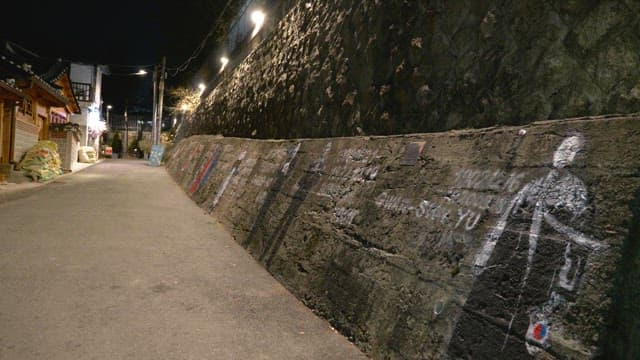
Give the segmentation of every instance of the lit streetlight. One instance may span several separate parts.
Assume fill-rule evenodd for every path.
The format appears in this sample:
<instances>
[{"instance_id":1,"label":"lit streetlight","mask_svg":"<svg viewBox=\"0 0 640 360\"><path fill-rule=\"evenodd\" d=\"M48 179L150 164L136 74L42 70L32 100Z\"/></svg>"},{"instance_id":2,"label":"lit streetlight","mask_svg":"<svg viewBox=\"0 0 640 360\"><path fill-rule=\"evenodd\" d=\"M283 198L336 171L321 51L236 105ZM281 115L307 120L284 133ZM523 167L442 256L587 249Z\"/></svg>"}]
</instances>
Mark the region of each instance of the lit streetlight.
<instances>
[{"instance_id":1,"label":"lit streetlight","mask_svg":"<svg viewBox=\"0 0 640 360\"><path fill-rule=\"evenodd\" d=\"M266 14L262 11L260 10L256 10L251 13L251 20L254 24L254 29L252 33L251 38L253 38L260 30L264 24L266 18Z\"/></svg>"},{"instance_id":2,"label":"lit streetlight","mask_svg":"<svg viewBox=\"0 0 640 360\"><path fill-rule=\"evenodd\" d=\"M220 58L221 67L220 70L221 73L224 70L227 65L229 61L229 59L228 58L223 56L223 57Z\"/></svg>"}]
</instances>

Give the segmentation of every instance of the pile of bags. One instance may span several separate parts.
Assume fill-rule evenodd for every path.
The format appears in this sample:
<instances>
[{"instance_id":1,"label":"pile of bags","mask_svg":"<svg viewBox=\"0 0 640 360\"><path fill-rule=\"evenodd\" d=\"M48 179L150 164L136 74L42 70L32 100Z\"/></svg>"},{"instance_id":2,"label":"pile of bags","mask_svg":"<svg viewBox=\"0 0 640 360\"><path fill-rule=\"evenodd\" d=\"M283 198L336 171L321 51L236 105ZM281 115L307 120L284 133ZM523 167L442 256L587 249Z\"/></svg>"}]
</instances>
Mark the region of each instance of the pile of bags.
<instances>
[{"instance_id":1,"label":"pile of bags","mask_svg":"<svg viewBox=\"0 0 640 360\"><path fill-rule=\"evenodd\" d=\"M89 146L81 146L78 151L78 161L81 163L93 163L97 161L97 153L95 149L93 147Z\"/></svg>"},{"instance_id":2,"label":"pile of bags","mask_svg":"<svg viewBox=\"0 0 640 360\"><path fill-rule=\"evenodd\" d=\"M41 182L50 180L62 174L60 155L58 153L58 147L56 143L48 140L41 140L28 151L18 166L19 169L24 171L25 175L32 178L35 181L39 181Z\"/></svg>"}]
</instances>

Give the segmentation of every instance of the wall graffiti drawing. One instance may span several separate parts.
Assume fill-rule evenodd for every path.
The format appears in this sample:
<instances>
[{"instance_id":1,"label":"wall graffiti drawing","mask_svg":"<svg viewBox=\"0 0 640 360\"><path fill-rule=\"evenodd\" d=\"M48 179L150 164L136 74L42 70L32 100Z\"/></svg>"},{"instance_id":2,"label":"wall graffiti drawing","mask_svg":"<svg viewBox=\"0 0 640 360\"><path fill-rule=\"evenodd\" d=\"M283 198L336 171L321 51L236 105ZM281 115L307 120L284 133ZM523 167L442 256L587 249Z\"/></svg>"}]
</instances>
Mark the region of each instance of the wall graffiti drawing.
<instances>
[{"instance_id":1,"label":"wall graffiti drawing","mask_svg":"<svg viewBox=\"0 0 640 360\"><path fill-rule=\"evenodd\" d=\"M585 224L589 214L588 194L585 184L568 169L582 149L585 141L581 134L564 138L553 155L553 167L547 175L534 180L523 186L510 201L494 226L487 235L473 262L473 270L476 280L455 330L449 348L451 353L460 356L469 352L464 342L474 337L473 332L483 328L483 336L492 338L496 346L482 347L485 353L473 355L501 358L532 355L550 348L554 337L554 318L561 307L574 299L589 253L606 248L602 242L592 238L577 228Z\"/></svg>"},{"instance_id":2,"label":"wall graffiti drawing","mask_svg":"<svg viewBox=\"0 0 640 360\"><path fill-rule=\"evenodd\" d=\"M309 168L296 184L297 190L293 195L290 203L283 216L278 224L274 233L264 242L261 253L259 257L259 261L264 262L268 269L271 264L282 244L289 228L295 219L299 209L302 205L311 191L319 181L325 168L325 163L332 146L332 142L328 142L324 147L321 157L310 164ZM288 167L282 169L288 171Z\"/></svg>"},{"instance_id":3,"label":"wall graffiti drawing","mask_svg":"<svg viewBox=\"0 0 640 360\"><path fill-rule=\"evenodd\" d=\"M205 144L194 142L188 144L187 154L183 155L188 157L182 161L182 165L177 173L176 181L182 186L186 188L189 178L189 174L191 174L199 163L201 155L205 148Z\"/></svg>"},{"instance_id":4,"label":"wall graffiti drawing","mask_svg":"<svg viewBox=\"0 0 640 360\"><path fill-rule=\"evenodd\" d=\"M306 304L325 317L373 359L557 359L624 358L609 355L611 350L635 359L637 301L634 270L638 252L638 199L640 155L640 120L635 116L622 119L573 119L529 125L526 132L513 128L496 128L439 134L416 134L409 137L372 137L290 140L253 140L206 136L184 139L169 150L168 172L204 211L216 206L212 214L254 258ZM414 155L404 157L407 140L425 140L427 145L414 164Z\"/></svg>"},{"instance_id":5,"label":"wall graffiti drawing","mask_svg":"<svg viewBox=\"0 0 640 360\"><path fill-rule=\"evenodd\" d=\"M298 153L301 147L301 143L297 143L296 145L292 146L287 149L287 157L284 163L274 176L275 180L273 181L269 190L261 200L259 209L246 238L242 243L243 247L247 248L260 237L260 227L265 224L270 208L274 203L276 198L283 188L290 172L294 169L298 159Z\"/></svg>"},{"instance_id":6,"label":"wall graffiti drawing","mask_svg":"<svg viewBox=\"0 0 640 360\"><path fill-rule=\"evenodd\" d=\"M209 178L213 171L217 166L219 160L222 153L221 147L215 144L205 162L198 173L189 189L189 193L193 195L196 192L201 189L204 184L206 184Z\"/></svg>"},{"instance_id":7,"label":"wall graffiti drawing","mask_svg":"<svg viewBox=\"0 0 640 360\"><path fill-rule=\"evenodd\" d=\"M365 188L371 186L376 179L380 170L380 165L375 163L379 156L377 150L351 148L339 151L340 162L334 164L327 171L327 178L321 186L316 195L330 198L335 204L334 210L333 223L342 226L349 226L361 211L356 209L351 209L352 203L354 196Z\"/></svg>"},{"instance_id":8,"label":"wall graffiti drawing","mask_svg":"<svg viewBox=\"0 0 640 360\"><path fill-rule=\"evenodd\" d=\"M233 165L231 170L228 175L220 186L216 192L214 197L206 208L207 208L209 213L213 211L224 194L228 186L231 181L236 175L238 173L238 169L243 160L245 159L247 152L246 150L242 150L237 159Z\"/></svg>"}]
</instances>

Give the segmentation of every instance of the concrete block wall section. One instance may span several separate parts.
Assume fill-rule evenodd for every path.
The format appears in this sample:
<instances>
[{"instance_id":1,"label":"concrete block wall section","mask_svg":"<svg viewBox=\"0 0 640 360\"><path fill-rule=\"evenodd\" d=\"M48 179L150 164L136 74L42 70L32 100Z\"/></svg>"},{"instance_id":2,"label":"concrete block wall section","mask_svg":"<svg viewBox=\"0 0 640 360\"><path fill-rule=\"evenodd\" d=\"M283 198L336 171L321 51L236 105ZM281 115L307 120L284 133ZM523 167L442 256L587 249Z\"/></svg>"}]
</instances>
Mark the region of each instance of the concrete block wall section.
<instances>
[{"instance_id":1,"label":"concrete block wall section","mask_svg":"<svg viewBox=\"0 0 640 360\"><path fill-rule=\"evenodd\" d=\"M166 169L193 200L227 226L239 242L293 293L374 358L473 358L509 359L545 356L552 358L591 358L605 353L640 357L637 315L640 307L632 298L628 284L638 284L640 269L632 265L640 260L637 208L640 185L640 117L634 116L541 122L527 126L386 137L365 137L278 141L196 136L182 140L170 151Z\"/></svg>"}]
</instances>

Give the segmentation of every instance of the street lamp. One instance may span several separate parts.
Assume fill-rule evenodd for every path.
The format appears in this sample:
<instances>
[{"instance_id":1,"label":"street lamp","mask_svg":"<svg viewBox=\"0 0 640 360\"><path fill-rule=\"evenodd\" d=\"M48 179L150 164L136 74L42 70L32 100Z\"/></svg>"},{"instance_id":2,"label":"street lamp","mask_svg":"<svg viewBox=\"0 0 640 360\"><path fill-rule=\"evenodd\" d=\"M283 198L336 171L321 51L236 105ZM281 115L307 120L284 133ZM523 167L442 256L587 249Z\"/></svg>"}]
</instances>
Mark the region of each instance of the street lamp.
<instances>
[{"instance_id":1,"label":"street lamp","mask_svg":"<svg viewBox=\"0 0 640 360\"><path fill-rule=\"evenodd\" d=\"M164 84L166 77L166 57L163 56L161 66L158 64L155 65L153 71L153 101L152 138L152 142L154 145L159 144L160 140L161 125L163 109ZM120 74L111 74L113 75L132 76L130 75L144 76L148 74L148 71L143 68L134 73ZM128 130L128 124L125 115L125 123L126 131ZM125 137L127 134L125 131Z\"/></svg>"},{"instance_id":2,"label":"street lamp","mask_svg":"<svg viewBox=\"0 0 640 360\"><path fill-rule=\"evenodd\" d=\"M219 71L220 72L222 72L228 64L229 60L228 58L223 56L223 57L220 58L221 67Z\"/></svg>"},{"instance_id":3,"label":"street lamp","mask_svg":"<svg viewBox=\"0 0 640 360\"><path fill-rule=\"evenodd\" d=\"M259 32L262 27L264 23L266 18L266 14L262 11L260 10L256 10L251 13L251 20L254 24L254 29L251 35L251 39L252 38Z\"/></svg>"}]
</instances>

